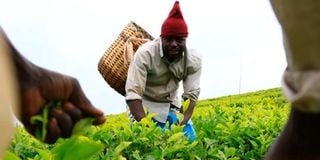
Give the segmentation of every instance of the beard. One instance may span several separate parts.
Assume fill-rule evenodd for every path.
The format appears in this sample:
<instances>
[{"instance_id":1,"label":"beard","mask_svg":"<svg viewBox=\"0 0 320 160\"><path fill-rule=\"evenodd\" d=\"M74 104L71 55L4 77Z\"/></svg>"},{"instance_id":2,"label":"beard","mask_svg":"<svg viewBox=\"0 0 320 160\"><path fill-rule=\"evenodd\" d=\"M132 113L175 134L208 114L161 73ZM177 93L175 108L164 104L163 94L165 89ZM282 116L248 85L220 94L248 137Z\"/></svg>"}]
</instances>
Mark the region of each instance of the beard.
<instances>
[{"instance_id":1,"label":"beard","mask_svg":"<svg viewBox=\"0 0 320 160\"><path fill-rule=\"evenodd\" d=\"M183 51L184 53L185 49L165 49L164 52L164 56L171 62L178 59L182 58L183 54Z\"/></svg>"}]
</instances>

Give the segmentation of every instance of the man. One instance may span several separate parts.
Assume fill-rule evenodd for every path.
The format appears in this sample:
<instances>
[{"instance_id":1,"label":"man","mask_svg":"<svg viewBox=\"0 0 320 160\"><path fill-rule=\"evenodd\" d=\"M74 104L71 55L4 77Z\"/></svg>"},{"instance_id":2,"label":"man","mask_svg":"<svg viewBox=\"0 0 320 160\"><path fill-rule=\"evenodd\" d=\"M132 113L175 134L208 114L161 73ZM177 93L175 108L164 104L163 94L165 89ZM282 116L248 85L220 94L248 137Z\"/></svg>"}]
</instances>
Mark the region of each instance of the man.
<instances>
[{"instance_id":1,"label":"man","mask_svg":"<svg viewBox=\"0 0 320 160\"><path fill-rule=\"evenodd\" d=\"M45 69L34 64L21 55L17 49L12 44L0 26L0 78L0 99L1 103L0 122L4 137L0 138L0 159L4 148L7 147L8 136L12 135L12 130L13 126L12 119L9 106L16 108L19 110L17 117L23 124L27 131L33 135L35 135L35 125L31 124L30 119L33 116L41 113L45 104L51 101L57 100L65 102L61 109L52 109L49 116L48 125L48 131L45 142L53 143L60 137L67 137L71 136L72 128L76 122L85 117L95 117L96 119L95 124L101 124L106 120L103 112L93 106L83 92L79 83L75 78L55 72Z\"/></svg>"},{"instance_id":2,"label":"man","mask_svg":"<svg viewBox=\"0 0 320 160\"><path fill-rule=\"evenodd\" d=\"M185 125L184 129L185 135L189 137L192 142L195 137L195 132L192 126L191 117L200 92L201 58L202 57L193 50L188 50L186 46L186 39L188 36L188 30L186 22L184 20L178 1L176 1L167 18L162 25L160 38L146 43L137 50L131 63L130 64L126 84L126 96L125 96L129 109L135 120L139 121L147 115L144 110L144 106L148 113L154 113L158 114L154 118L158 125L163 128L166 122L174 123L178 120L173 112L180 110L181 105L178 97L177 96L179 86L179 82L183 81L184 92L182 96L183 100L190 99L190 104L187 110L183 113L184 117L180 124L181 125Z\"/></svg>"},{"instance_id":3,"label":"man","mask_svg":"<svg viewBox=\"0 0 320 160\"><path fill-rule=\"evenodd\" d=\"M271 3L283 31L283 36L288 65L283 77L283 90L292 106L290 115L286 125L278 138L269 150L265 159L272 160L316 160L320 159L320 126L319 128L320 120L320 44L320 1L314 0L271 0Z\"/></svg>"}]
</instances>

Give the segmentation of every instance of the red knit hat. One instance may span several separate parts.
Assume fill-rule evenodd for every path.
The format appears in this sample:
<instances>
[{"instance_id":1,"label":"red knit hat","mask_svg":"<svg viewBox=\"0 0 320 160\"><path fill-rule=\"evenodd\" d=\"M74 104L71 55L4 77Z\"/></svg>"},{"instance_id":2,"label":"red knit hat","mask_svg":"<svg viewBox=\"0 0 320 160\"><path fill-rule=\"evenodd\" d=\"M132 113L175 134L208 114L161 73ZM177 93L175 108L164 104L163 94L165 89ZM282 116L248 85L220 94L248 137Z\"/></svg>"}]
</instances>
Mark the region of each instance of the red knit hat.
<instances>
[{"instance_id":1,"label":"red knit hat","mask_svg":"<svg viewBox=\"0 0 320 160\"><path fill-rule=\"evenodd\" d=\"M162 25L161 29L161 33L160 37L171 36L187 37L188 35L188 29L187 25L184 20L181 10L180 11L179 1L176 1L174 5L167 18Z\"/></svg>"}]
</instances>

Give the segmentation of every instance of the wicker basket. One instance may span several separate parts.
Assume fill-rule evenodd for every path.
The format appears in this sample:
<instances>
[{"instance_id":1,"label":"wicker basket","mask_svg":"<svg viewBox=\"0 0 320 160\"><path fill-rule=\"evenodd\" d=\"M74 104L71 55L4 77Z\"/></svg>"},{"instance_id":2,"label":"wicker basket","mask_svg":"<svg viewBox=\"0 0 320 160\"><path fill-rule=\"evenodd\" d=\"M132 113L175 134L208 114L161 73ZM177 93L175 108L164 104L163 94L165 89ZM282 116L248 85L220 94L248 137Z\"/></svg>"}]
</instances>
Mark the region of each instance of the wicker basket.
<instances>
[{"instance_id":1,"label":"wicker basket","mask_svg":"<svg viewBox=\"0 0 320 160\"><path fill-rule=\"evenodd\" d=\"M136 50L144 43L148 40L152 40L154 38L141 27L134 22L130 21L117 38L106 51L101 58L98 64L98 69L104 79L110 86L112 88L122 95L125 96L125 86L127 75L129 64L132 57Z\"/></svg>"}]
</instances>

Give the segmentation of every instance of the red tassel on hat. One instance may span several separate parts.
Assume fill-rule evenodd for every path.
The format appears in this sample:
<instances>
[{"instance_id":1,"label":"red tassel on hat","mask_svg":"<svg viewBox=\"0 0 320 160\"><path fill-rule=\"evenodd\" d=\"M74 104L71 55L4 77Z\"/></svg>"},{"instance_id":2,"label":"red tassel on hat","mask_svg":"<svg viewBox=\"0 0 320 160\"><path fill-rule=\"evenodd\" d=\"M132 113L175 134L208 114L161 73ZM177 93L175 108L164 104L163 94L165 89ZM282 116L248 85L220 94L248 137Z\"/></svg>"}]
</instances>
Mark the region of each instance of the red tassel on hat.
<instances>
[{"instance_id":1,"label":"red tassel on hat","mask_svg":"<svg viewBox=\"0 0 320 160\"><path fill-rule=\"evenodd\" d=\"M169 15L162 25L161 30L161 37L171 36L186 37L188 36L188 28L186 22L185 22L179 5L179 1L176 1L172 9L169 14Z\"/></svg>"}]
</instances>

